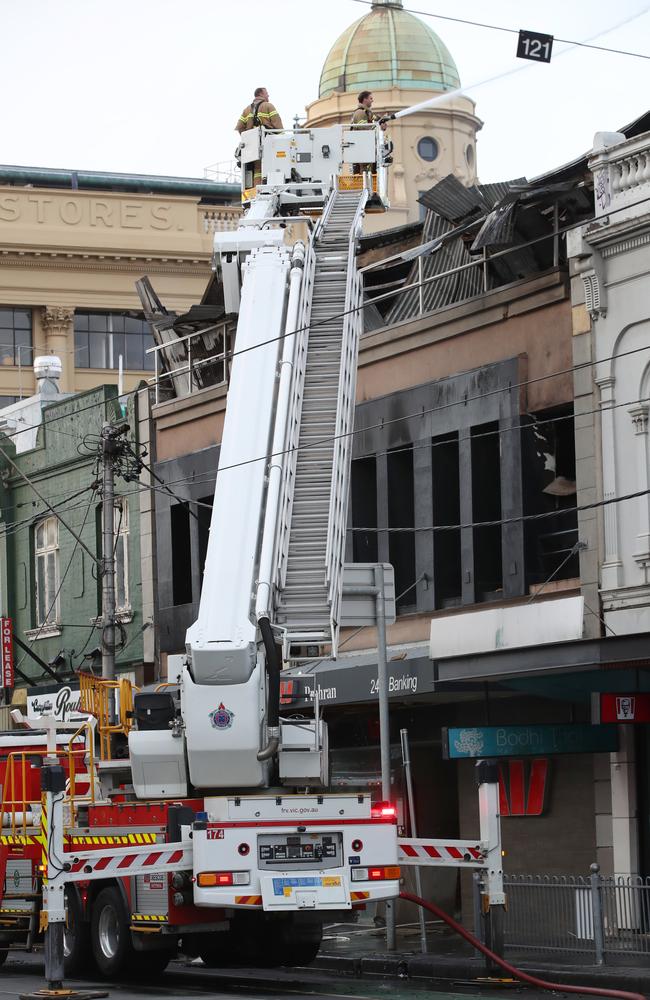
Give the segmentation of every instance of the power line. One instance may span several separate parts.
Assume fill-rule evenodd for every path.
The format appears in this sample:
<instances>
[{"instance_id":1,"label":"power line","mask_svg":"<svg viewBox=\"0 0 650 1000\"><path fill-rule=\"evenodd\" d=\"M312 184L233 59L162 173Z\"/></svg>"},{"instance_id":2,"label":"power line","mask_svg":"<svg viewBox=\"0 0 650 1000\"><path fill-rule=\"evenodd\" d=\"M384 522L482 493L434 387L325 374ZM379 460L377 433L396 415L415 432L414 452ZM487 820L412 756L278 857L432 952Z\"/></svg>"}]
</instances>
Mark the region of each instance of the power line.
<instances>
[{"instance_id":1,"label":"power line","mask_svg":"<svg viewBox=\"0 0 650 1000\"><path fill-rule=\"evenodd\" d=\"M230 361L238 356L283 340L296 334L314 329L361 310L363 306L350 308L282 334L246 348L215 356L222 360ZM563 227L521 244L496 252L489 257L490 261L501 258L543 241L557 237L575 229L585 227L598 221L595 216ZM432 282L472 267L483 265L483 260L468 263L452 270L432 275L422 280L373 298L372 303L392 297L405 291L419 288ZM143 390L128 390L109 399L90 404L75 411L75 416L93 409L119 402L123 398L127 399L137 391L150 391L151 385ZM608 210L609 217L645 204L650 201L649 197L622 207ZM60 414L49 419L46 426L50 427L55 421L68 418L71 414ZM538 377L530 382L538 381L566 373L572 369L567 370ZM453 239L453 232L440 237L440 247L448 237ZM164 373L163 378L171 379L179 374L175 372ZM43 424L25 426L22 430L39 429ZM203 365L215 358L202 359ZM585 363L583 367L600 363L596 362ZM428 251L433 253L437 246ZM621 353L618 357L625 356ZM526 382L520 385L530 384Z\"/></svg>"},{"instance_id":2,"label":"power line","mask_svg":"<svg viewBox=\"0 0 650 1000\"><path fill-rule=\"evenodd\" d=\"M82 544L79 536L75 534L75 542L66 567L51 603L36 633L31 639L29 643L30 649L39 637L43 629L48 625L52 624L49 620L50 616L56 605L60 594L73 562L79 544ZM94 496L91 496L80 530L83 531L90 511L93 504ZM17 666L20 668L29 654L26 651Z\"/></svg>"},{"instance_id":3,"label":"power line","mask_svg":"<svg viewBox=\"0 0 650 1000\"><path fill-rule=\"evenodd\" d=\"M408 8L402 8L407 12L416 15L429 17L434 19L506 33L519 35L519 30L499 25L465 19ZM631 51L596 45L588 42L584 42L553 36L554 40L563 44L616 54L624 55L641 59L650 60L650 55ZM637 18L646 14L649 8L646 9L609 28L597 33L595 37L606 34ZM353 0L367 6L372 6L372 0Z\"/></svg>"},{"instance_id":4,"label":"power line","mask_svg":"<svg viewBox=\"0 0 650 1000\"><path fill-rule=\"evenodd\" d=\"M386 533L393 534L407 534L455 531L470 529L496 527L510 524L543 520L570 514L574 515L582 512L616 504L650 495L650 489L646 489L620 496L592 502L587 504L555 509L550 511L524 515L515 515L511 517L451 525L443 525L395 527L382 526L366 527L349 527L348 530L355 533L376 534Z\"/></svg>"},{"instance_id":5,"label":"power line","mask_svg":"<svg viewBox=\"0 0 650 1000\"><path fill-rule=\"evenodd\" d=\"M69 525L65 521L56 510L38 490L31 479L25 474L0 445L0 453L4 458L15 470L26 483L28 483L39 498L47 507L50 511L63 525L93 560L97 565L101 565L97 557Z\"/></svg>"}]
</instances>

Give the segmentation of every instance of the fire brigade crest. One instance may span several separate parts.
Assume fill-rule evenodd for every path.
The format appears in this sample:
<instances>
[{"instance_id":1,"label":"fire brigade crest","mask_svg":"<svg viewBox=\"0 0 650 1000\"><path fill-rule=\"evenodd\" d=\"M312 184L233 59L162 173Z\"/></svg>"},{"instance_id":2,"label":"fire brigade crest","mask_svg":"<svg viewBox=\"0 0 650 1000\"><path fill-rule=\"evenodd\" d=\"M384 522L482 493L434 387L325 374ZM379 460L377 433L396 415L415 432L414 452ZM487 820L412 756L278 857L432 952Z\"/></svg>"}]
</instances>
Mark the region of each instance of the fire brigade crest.
<instances>
[{"instance_id":1,"label":"fire brigade crest","mask_svg":"<svg viewBox=\"0 0 650 1000\"><path fill-rule=\"evenodd\" d=\"M235 715L235 713L225 707L224 703L220 703L218 708L209 713L209 718L212 726L217 729L224 730L231 728Z\"/></svg>"}]
</instances>

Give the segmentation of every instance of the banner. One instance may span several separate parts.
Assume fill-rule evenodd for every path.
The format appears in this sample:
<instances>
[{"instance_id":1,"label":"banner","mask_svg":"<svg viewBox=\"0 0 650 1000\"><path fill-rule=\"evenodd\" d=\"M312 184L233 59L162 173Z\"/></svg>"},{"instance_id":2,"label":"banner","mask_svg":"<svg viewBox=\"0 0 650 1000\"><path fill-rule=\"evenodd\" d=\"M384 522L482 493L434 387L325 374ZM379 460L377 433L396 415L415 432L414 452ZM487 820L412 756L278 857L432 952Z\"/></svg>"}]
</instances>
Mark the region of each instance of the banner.
<instances>
[{"instance_id":1,"label":"banner","mask_svg":"<svg viewBox=\"0 0 650 1000\"><path fill-rule=\"evenodd\" d=\"M0 620L0 640L2 684L5 688L14 688L14 683L13 636L12 633L12 619L3 616Z\"/></svg>"}]
</instances>

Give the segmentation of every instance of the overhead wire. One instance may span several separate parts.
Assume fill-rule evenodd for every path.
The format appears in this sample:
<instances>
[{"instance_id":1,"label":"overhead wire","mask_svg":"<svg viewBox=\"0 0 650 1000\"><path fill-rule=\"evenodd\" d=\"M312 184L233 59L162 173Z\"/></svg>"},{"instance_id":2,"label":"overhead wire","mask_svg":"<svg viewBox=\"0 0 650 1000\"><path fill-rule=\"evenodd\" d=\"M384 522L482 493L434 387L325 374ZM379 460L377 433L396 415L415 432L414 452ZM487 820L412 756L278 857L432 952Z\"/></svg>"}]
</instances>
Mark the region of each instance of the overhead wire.
<instances>
[{"instance_id":1,"label":"overhead wire","mask_svg":"<svg viewBox=\"0 0 650 1000\"><path fill-rule=\"evenodd\" d=\"M517 35L521 30L500 25L455 17L411 8L403 7L406 12L416 15L429 17L433 19ZM609 53L650 60L650 54L641 53L604 46L596 45L587 41L578 41L574 39L567 39L553 34L553 40L574 47L586 48ZM646 14L650 9L647 5L644 9L617 23L598 32L591 37L599 37L616 30L620 27ZM353 0L366 6L372 6L372 0Z\"/></svg>"},{"instance_id":2,"label":"overhead wire","mask_svg":"<svg viewBox=\"0 0 650 1000\"><path fill-rule=\"evenodd\" d=\"M290 331L238 350L234 350L224 355L218 354L219 360L230 361L239 356L284 340L288 337L317 328L332 321L363 310L363 304L338 312ZM492 254L489 260L494 260L538 243L563 235L572 230L588 226L600 220L594 216L562 227L528 241ZM461 265L453 270L438 273L427 277L422 280L381 295L371 299L373 303L394 297L404 291L415 289L468 268L483 265L484 261L480 260ZM107 407L124 399L128 399L137 392L149 391L153 388L153 384L143 389L132 389L117 394L109 399L102 400L77 409L74 415L76 417L85 412L102 407ZM623 211L627 212L650 201L650 196L619 208L608 208L608 218ZM56 421L70 417L70 413L63 413L48 419L46 426L51 427ZM171 379L179 372L168 372L156 381ZM566 371L539 376L535 381L566 373ZM43 424L27 425L22 430L35 430L40 428ZM203 365L213 359L202 359ZM440 240L440 246L444 241L444 235ZM600 362L591 362L586 364L596 364Z\"/></svg>"}]
</instances>

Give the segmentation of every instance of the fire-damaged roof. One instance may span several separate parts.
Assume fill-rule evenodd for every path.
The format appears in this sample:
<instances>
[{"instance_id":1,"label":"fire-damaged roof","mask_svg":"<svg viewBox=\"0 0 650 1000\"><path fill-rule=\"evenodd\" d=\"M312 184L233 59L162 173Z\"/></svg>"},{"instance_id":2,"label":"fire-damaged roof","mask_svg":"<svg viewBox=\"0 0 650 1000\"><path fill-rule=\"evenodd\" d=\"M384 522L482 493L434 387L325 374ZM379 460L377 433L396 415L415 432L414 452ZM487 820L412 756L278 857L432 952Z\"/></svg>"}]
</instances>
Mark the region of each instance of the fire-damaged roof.
<instances>
[{"instance_id":1,"label":"fire-damaged roof","mask_svg":"<svg viewBox=\"0 0 650 1000\"><path fill-rule=\"evenodd\" d=\"M591 151L528 182L527 178L466 187L451 173L417 199L427 212L419 239L416 226L406 226L361 238L360 247L366 297L366 331L397 323L465 300L489 290L522 279L564 263L565 257L564 241L552 235L591 217L593 210L592 176L588 166ZM650 129L650 113L646 113L620 130L628 139Z\"/></svg>"}]
</instances>

